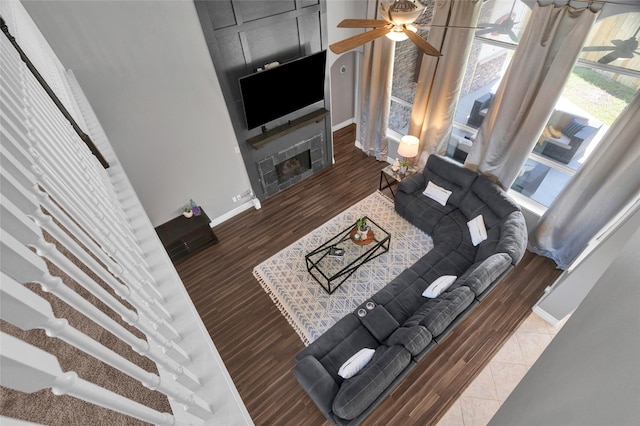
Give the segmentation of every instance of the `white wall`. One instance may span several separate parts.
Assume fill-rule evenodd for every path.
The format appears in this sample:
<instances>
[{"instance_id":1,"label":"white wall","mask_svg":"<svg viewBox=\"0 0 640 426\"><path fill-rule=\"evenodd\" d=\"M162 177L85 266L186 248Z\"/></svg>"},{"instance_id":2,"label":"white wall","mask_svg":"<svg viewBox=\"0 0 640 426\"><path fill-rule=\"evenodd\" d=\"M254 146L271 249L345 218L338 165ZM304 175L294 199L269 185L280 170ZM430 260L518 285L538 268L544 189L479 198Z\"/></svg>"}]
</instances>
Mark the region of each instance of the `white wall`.
<instances>
[{"instance_id":1,"label":"white wall","mask_svg":"<svg viewBox=\"0 0 640 426\"><path fill-rule=\"evenodd\" d=\"M640 418L640 334L637 329L640 322L640 288L638 276L638 265L640 261L640 228L633 233L616 258L547 348L504 403L491 421L490 426L553 425L575 426L628 425L637 425Z\"/></svg>"},{"instance_id":2,"label":"white wall","mask_svg":"<svg viewBox=\"0 0 640 426\"><path fill-rule=\"evenodd\" d=\"M240 156L233 151L237 144L232 126L205 42L193 2L189 0L159 1L97 1L24 1L23 5L66 67L72 69L102 124L152 223L156 226L179 214L183 203L192 198L202 205L211 219L225 215L239 207L231 198L250 189L250 183Z\"/></svg>"}]
</instances>

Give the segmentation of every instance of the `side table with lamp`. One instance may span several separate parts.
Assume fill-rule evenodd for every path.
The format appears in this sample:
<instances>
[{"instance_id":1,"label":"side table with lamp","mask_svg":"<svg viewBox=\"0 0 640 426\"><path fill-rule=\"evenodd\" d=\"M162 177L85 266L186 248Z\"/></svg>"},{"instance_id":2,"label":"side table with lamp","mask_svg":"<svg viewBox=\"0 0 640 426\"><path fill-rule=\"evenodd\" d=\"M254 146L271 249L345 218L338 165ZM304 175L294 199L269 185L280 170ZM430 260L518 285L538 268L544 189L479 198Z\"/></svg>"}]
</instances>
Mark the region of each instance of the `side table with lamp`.
<instances>
[{"instance_id":1,"label":"side table with lamp","mask_svg":"<svg viewBox=\"0 0 640 426\"><path fill-rule=\"evenodd\" d=\"M403 157L403 159L399 166L393 165L389 165L382 169L381 172L379 184L379 191L388 188L395 198L395 194L392 188L393 185L414 174L417 172L417 166L407 164L409 158L417 157L419 146L419 140L417 137L410 135L406 135L401 138L397 153L399 156ZM383 179L385 183L383 186Z\"/></svg>"}]
</instances>

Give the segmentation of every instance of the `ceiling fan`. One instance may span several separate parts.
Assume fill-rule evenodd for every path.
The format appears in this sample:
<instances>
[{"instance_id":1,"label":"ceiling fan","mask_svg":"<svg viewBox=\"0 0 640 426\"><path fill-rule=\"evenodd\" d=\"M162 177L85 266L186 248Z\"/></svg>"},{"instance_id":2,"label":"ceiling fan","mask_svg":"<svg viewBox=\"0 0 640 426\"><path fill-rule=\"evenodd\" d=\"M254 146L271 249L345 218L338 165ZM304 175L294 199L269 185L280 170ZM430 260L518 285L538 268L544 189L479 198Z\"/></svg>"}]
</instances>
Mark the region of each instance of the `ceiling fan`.
<instances>
[{"instance_id":1,"label":"ceiling fan","mask_svg":"<svg viewBox=\"0 0 640 426\"><path fill-rule=\"evenodd\" d=\"M640 55L640 51L636 50L639 45L639 40L638 35L640 32L640 25L631 38L624 40L617 39L611 40L612 46L589 46L582 49L584 51L612 51L600 58L597 62L604 64L607 64L620 58L632 58L636 55Z\"/></svg>"},{"instance_id":2,"label":"ceiling fan","mask_svg":"<svg viewBox=\"0 0 640 426\"><path fill-rule=\"evenodd\" d=\"M385 35L393 40L399 41L409 39L421 50L426 54L432 56L441 56L441 52L416 33L417 27L412 25L424 11L425 7L417 4L410 0L394 0L393 4L381 3L379 10L384 20L368 19L346 19L338 24L338 28L374 28L371 30L332 44L328 47L336 54L340 54L374 40Z\"/></svg>"},{"instance_id":3,"label":"ceiling fan","mask_svg":"<svg viewBox=\"0 0 640 426\"><path fill-rule=\"evenodd\" d=\"M513 26L518 23L514 21L515 15L513 12L517 0L514 0L510 12L497 20L495 23L481 23L478 25L486 28L476 31L475 35L481 35L491 33L496 33L496 35L508 35L513 41L518 42L517 37L513 30Z\"/></svg>"}]
</instances>

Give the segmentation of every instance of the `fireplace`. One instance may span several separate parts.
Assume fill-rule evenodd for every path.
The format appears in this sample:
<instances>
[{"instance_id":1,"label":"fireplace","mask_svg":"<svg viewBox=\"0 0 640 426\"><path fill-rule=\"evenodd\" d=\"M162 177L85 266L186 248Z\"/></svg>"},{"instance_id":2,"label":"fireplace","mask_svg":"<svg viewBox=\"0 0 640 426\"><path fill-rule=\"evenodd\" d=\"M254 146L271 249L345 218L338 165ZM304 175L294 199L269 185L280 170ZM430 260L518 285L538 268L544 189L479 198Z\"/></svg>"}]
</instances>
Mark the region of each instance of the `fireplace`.
<instances>
[{"instance_id":1,"label":"fireplace","mask_svg":"<svg viewBox=\"0 0 640 426\"><path fill-rule=\"evenodd\" d=\"M322 134L318 134L306 140L301 141L283 150L275 152L268 153L261 160L257 161L257 166L261 184L266 195L270 196L312 175L327 166L324 160L325 156L325 148L324 139Z\"/></svg>"},{"instance_id":2,"label":"fireplace","mask_svg":"<svg viewBox=\"0 0 640 426\"><path fill-rule=\"evenodd\" d=\"M302 175L306 171L311 169L311 161L310 150L307 150L299 154L275 165L278 183L281 184L298 175Z\"/></svg>"}]
</instances>

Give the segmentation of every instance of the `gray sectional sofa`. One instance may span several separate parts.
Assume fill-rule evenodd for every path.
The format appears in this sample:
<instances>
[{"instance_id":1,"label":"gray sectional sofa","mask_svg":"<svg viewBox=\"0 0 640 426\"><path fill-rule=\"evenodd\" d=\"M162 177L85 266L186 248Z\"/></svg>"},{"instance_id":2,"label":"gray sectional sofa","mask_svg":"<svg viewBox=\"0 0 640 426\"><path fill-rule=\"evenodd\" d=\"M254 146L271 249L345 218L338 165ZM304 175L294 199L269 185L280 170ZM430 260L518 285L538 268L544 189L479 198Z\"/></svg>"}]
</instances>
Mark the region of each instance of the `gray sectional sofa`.
<instances>
[{"instance_id":1,"label":"gray sectional sofa","mask_svg":"<svg viewBox=\"0 0 640 426\"><path fill-rule=\"evenodd\" d=\"M422 173L415 174L399 184L395 200L396 211L410 222L433 237L434 248L389 283L352 313L346 315L296 356L295 377L324 415L333 423L340 425L358 425L413 367L419 367L418 361L447 335L466 314L478 304L497 281L521 260L526 248L527 235L524 217L516 203L511 200L501 188L485 177L436 155L431 155ZM337 374L342 365L362 348L375 349L373 357L354 377L346 379ZM458 277L451 286L435 298L423 297L423 293L435 280L444 275L453 275ZM473 245L467 221L482 215L486 231L486 239L477 245ZM444 206L422 193L430 182L451 192Z\"/></svg>"}]
</instances>

